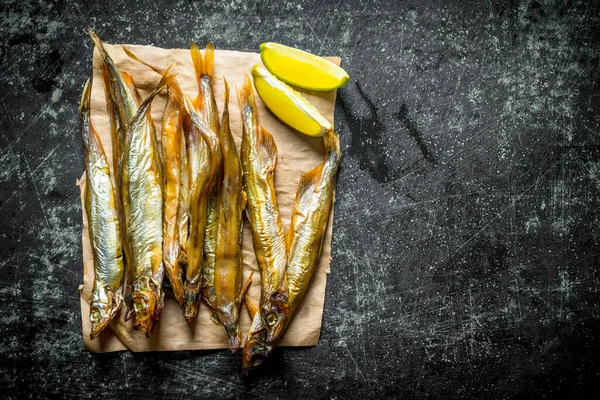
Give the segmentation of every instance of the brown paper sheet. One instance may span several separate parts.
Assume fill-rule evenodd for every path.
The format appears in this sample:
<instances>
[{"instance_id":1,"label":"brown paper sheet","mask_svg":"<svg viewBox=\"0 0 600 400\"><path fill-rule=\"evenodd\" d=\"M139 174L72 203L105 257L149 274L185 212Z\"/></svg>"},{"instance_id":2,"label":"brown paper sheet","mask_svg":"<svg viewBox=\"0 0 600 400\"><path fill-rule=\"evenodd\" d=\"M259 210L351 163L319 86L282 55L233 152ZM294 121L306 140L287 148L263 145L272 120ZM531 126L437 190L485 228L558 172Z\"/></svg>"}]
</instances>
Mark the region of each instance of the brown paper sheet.
<instances>
[{"instance_id":1,"label":"brown paper sheet","mask_svg":"<svg viewBox=\"0 0 600 400\"><path fill-rule=\"evenodd\" d=\"M96 340L90 341L89 300L94 277L92 256L83 199L85 176L78 183L81 189L83 228L82 234L84 269L84 285L80 293L84 346L88 351L98 353L126 350L137 352L148 351L167 351L227 348L228 342L225 330L211 321L208 307L202 304L196 323L188 325L179 306L170 294L166 294L164 311L152 337L148 339L142 333L132 329L132 322L123 323L123 311ZM278 157L275 178L275 184L284 230L289 226L297 186L302 172L309 170L323 161L324 151L322 140L302 135L283 125L267 109L256 94L259 123L272 134L278 147ZM313 276L308 289L280 345L285 346L311 346L317 344L320 334L327 276L329 269L333 215L331 215L319 265ZM243 74L249 71L254 64L262 62L258 53L215 50L215 77L225 77L232 88L230 103L231 129L239 149L242 131L236 88L243 80ZM176 63L175 67L182 90L193 99L197 94L197 85L188 49L164 49L148 46L130 45L130 49L145 61L164 67L171 63ZM100 70L102 63L96 50L93 59L93 79L91 113L92 122L99 133L108 157L112 157L110 128ZM144 98L161 79L157 74L127 57L120 45L107 45L108 50L119 69L131 73ZM251 231L245 220L243 243L244 277L255 271L249 294L257 305L260 292L260 278L257 268L251 237ZM302 91L306 98L327 118L333 122L336 92L314 92ZM158 135L161 130L161 120L166 98L166 89L153 102L151 111ZM223 82L218 78L215 83L215 94L220 112L223 104ZM250 324L250 320L244 305L241 315L241 328L243 340ZM329 59L339 65L341 59L333 57Z\"/></svg>"}]
</instances>

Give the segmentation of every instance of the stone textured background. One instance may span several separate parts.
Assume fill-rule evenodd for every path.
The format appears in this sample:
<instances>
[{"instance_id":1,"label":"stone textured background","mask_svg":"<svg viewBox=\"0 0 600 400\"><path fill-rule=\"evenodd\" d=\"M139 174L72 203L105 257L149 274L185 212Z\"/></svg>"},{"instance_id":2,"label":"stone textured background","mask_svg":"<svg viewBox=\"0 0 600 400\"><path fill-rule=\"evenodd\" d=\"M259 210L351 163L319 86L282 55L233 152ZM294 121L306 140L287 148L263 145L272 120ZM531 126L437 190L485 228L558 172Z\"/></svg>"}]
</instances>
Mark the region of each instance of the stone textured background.
<instances>
[{"instance_id":1,"label":"stone textured background","mask_svg":"<svg viewBox=\"0 0 600 400\"><path fill-rule=\"evenodd\" d=\"M254 398L432 397L437 398L581 397L598 379L600 368L600 256L600 111L600 3L596 1L554 0L468 1L239 1L89 1L11 1L0 4L0 241L0 385L2 396L88 398L171 397ZM225 351L92 355L83 350L77 286L82 282L79 192L74 182L84 170L77 107L83 83L91 71L92 44L83 29L93 27L105 41L185 48L191 38L202 44L211 40L221 49L256 51L262 41L277 41L324 55L339 55L352 80L339 94L335 121L345 151L338 185L331 269L320 345L312 348L280 349L250 379L239 378L240 358Z\"/></svg>"}]
</instances>

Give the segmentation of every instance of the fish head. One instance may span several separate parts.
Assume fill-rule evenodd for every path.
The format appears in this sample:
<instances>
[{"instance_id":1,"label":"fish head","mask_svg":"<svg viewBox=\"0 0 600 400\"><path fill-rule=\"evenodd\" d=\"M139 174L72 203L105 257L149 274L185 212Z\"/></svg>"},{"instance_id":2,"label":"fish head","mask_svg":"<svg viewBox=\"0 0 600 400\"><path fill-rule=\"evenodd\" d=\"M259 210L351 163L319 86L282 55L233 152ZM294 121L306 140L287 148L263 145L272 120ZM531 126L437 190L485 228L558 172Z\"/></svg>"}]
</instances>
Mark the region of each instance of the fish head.
<instances>
[{"instance_id":1,"label":"fish head","mask_svg":"<svg viewBox=\"0 0 600 400\"><path fill-rule=\"evenodd\" d=\"M224 313L218 313L218 323L223 326L227 333L229 341L229 350L236 353L240 346L240 342L239 315L238 311L234 306Z\"/></svg>"},{"instance_id":2,"label":"fish head","mask_svg":"<svg viewBox=\"0 0 600 400\"><path fill-rule=\"evenodd\" d=\"M277 341L282 334L286 324L287 316L289 312L288 294L277 291L276 290L263 305L261 305L260 311L266 331L266 342L272 345Z\"/></svg>"},{"instance_id":3,"label":"fish head","mask_svg":"<svg viewBox=\"0 0 600 400\"><path fill-rule=\"evenodd\" d=\"M103 329L107 326L117 313L121 306L121 297L113 292L109 286L94 288L90 306L90 313L91 331L90 336L91 340L95 339Z\"/></svg>"},{"instance_id":4,"label":"fish head","mask_svg":"<svg viewBox=\"0 0 600 400\"><path fill-rule=\"evenodd\" d=\"M133 299L133 307L135 315L134 329L139 330L145 333L148 338L152 335L156 322L160 317L163 306L163 296L160 292L159 286L150 278L142 280L140 287L134 288Z\"/></svg>"},{"instance_id":5,"label":"fish head","mask_svg":"<svg viewBox=\"0 0 600 400\"><path fill-rule=\"evenodd\" d=\"M251 328L243 348L242 363L242 376L246 376L251 369L260 365L268 356L272 351L274 347L267 342L267 329L263 326L261 318L257 316L257 318L261 320L256 327L256 318Z\"/></svg>"},{"instance_id":6,"label":"fish head","mask_svg":"<svg viewBox=\"0 0 600 400\"><path fill-rule=\"evenodd\" d=\"M289 304L287 294L276 292L266 300L262 300L264 304L260 306L259 310L255 316L243 349L242 366L242 375L247 375L249 370L261 364L273 350L282 336L287 323L289 312Z\"/></svg>"}]
</instances>

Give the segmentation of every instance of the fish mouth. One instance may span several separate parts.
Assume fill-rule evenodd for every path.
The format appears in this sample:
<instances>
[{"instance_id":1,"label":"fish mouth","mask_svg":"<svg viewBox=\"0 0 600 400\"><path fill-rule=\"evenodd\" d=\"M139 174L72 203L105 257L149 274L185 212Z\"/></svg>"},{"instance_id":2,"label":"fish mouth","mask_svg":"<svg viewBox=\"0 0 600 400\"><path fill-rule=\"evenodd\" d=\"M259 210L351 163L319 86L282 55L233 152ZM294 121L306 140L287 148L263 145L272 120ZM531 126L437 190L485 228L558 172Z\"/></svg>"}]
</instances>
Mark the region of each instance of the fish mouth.
<instances>
[{"instance_id":1,"label":"fish mouth","mask_svg":"<svg viewBox=\"0 0 600 400\"><path fill-rule=\"evenodd\" d=\"M228 335L229 339L229 350L233 353L238 351L240 345L240 341L239 326L237 322L227 322L223 324L223 325Z\"/></svg>"},{"instance_id":2,"label":"fish mouth","mask_svg":"<svg viewBox=\"0 0 600 400\"><path fill-rule=\"evenodd\" d=\"M112 311L112 307L108 304L102 304L100 305L95 305L90 308L90 315L91 327L90 340L94 340L109 324L112 320L116 312Z\"/></svg>"},{"instance_id":3,"label":"fish mouth","mask_svg":"<svg viewBox=\"0 0 600 400\"><path fill-rule=\"evenodd\" d=\"M121 308L122 300L121 292L114 293L109 286L102 286L95 289L93 293L92 293L89 318L91 323L90 339L93 340L99 335L101 331L107 327Z\"/></svg>"},{"instance_id":4,"label":"fish mouth","mask_svg":"<svg viewBox=\"0 0 600 400\"><path fill-rule=\"evenodd\" d=\"M268 343L266 329L261 330L250 333L243 350L242 365L242 376L247 376L250 370L257 367L263 363L263 362L273 350L274 346Z\"/></svg>"}]
</instances>

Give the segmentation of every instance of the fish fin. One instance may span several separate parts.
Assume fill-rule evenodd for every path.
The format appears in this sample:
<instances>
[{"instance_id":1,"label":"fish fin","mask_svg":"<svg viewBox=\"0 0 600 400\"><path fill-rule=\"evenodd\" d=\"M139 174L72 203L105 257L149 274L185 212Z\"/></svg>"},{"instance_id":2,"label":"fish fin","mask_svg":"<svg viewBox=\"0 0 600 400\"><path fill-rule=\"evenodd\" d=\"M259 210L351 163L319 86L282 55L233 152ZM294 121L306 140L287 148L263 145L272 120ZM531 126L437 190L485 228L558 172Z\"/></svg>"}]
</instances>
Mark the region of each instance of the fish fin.
<instances>
[{"instance_id":1,"label":"fish fin","mask_svg":"<svg viewBox=\"0 0 600 400\"><path fill-rule=\"evenodd\" d=\"M224 124L229 122L229 106L230 92L230 88L226 79L223 76L224 88L224 104L222 116L222 125L221 123L222 127Z\"/></svg>"},{"instance_id":2,"label":"fish fin","mask_svg":"<svg viewBox=\"0 0 600 400\"><path fill-rule=\"evenodd\" d=\"M221 321L220 322L219 314L217 311L213 310L210 314L210 318L213 323L219 326L221 326L223 325Z\"/></svg>"},{"instance_id":3,"label":"fish fin","mask_svg":"<svg viewBox=\"0 0 600 400\"><path fill-rule=\"evenodd\" d=\"M214 73L214 44L210 41L206 46L203 55L203 71L202 69L203 74L208 76L213 77Z\"/></svg>"},{"instance_id":4,"label":"fish fin","mask_svg":"<svg viewBox=\"0 0 600 400\"><path fill-rule=\"evenodd\" d=\"M143 65L151 69L157 73L161 75L165 75L165 69L155 66L141 59L129 49L126 45L122 45L122 47L125 52L129 57ZM180 86L173 80L169 85L169 93L173 99L180 103L182 102L181 97L182 95Z\"/></svg>"},{"instance_id":5,"label":"fish fin","mask_svg":"<svg viewBox=\"0 0 600 400\"><path fill-rule=\"evenodd\" d=\"M258 311L258 307L249 296L248 292L247 291L244 297L244 300L246 304L248 312L250 319L254 319Z\"/></svg>"},{"instance_id":6,"label":"fish fin","mask_svg":"<svg viewBox=\"0 0 600 400\"><path fill-rule=\"evenodd\" d=\"M196 110L195 110L193 101L189 99L187 95L183 94L183 101L184 107L192 122L198 128L201 133L203 140L207 141L207 137L215 138L216 140L216 135L202 118ZM216 144L217 148L219 143L215 141L215 143L208 144L214 149Z\"/></svg>"},{"instance_id":7,"label":"fish fin","mask_svg":"<svg viewBox=\"0 0 600 400\"><path fill-rule=\"evenodd\" d=\"M300 199L309 188L317 186L319 182L322 178L322 172L325 163L323 162L311 170L304 172L301 176L297 191L297 199Z\"/></svg>"},{"instance_id":8,"label":"fish fin","mask_svg":"<svg viewBox=\"0 0 600 400\"><path fill-rule=\"evenodd\" d=\"M250 287L252 283L252 279L253 277L254 271L251 271L246 281L241 288L240 291L239 299L238 300L241 305L242 299L246 298L246 294Z\"/></svg>"},{"instance_id":9,"label":"fish fin","mask_svg":"<svg viewBox=\"0 0 600 400\"><path fill-rule=\"evenodd\" d=\"M204 66L204 61L201 50L195 42L190 41L190 51L193 64L196 77L199 83L203 74Z\"/></svg>"},{"instance_id":10,"label":"fish fin","mask_svg":"<svg viewBox=\"0 0 600 400\"><path fill-rule=\"evenodd\" d=\"M270 133L260 126L259 126L257 139L259 147L258 152L260 159L261 164L264 173L270 173L274 172L276 164L277 156L277 147L272 135Z\"/></svg>"}]
</instances>

